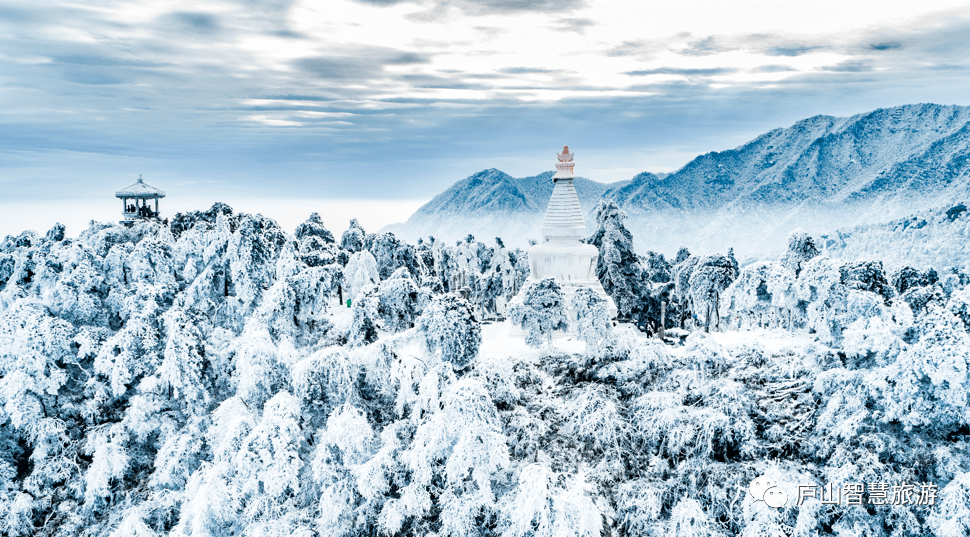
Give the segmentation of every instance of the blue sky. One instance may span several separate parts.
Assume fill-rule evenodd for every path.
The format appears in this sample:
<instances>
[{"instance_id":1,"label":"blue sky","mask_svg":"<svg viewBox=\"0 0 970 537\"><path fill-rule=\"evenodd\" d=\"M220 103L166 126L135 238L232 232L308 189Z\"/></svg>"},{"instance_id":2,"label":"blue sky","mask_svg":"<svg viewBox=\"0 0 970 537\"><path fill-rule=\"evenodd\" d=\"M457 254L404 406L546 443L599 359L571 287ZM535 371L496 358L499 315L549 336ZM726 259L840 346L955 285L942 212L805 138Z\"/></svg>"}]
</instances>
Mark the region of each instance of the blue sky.
<instances>
[{"instance_id":1,"label":"blue sky","mask_svg":"<svg viewBox=\"0 0 970 537\"><path fill-rule=\"evenodd\" d=\"M519 177L552 169L553 154L566 143L577 153L577 174L605 182L627 179L641 171L674 171L698 154L735 147L761 133L816 114L849 115L881 107L919 102L970 105L970 4L949 2L658 2L550 0L421 0L131 1L44 2L8 0L0 3L0 210L0 235L68 220L71 234L87 219L115 219L112 193L140 175L168 192L162 212L205 206L218 198L257 211L262 202L289 229L317 204L335 232L346 228L346 216L355 210L371 228L398 220L458 179L492 166Z\"/></svg>"}]
</instances>

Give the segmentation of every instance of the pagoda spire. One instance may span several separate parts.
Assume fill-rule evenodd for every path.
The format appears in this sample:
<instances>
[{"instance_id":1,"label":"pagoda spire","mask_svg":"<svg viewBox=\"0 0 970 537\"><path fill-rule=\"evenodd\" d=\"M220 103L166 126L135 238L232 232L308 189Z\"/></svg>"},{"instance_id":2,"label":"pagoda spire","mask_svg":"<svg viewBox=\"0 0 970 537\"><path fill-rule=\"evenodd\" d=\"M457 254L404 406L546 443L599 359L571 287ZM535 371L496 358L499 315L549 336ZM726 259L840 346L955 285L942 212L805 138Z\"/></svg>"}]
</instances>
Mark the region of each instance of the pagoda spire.
<instances>
[{"instance_id":1,"label":"pagoda spire","mask_svg":"<svg viewBox=\"0 0 970 537\"><path fill-rule=\"evenodd\" d=\"M568 146L564 146L562 153L557 153L556 173L553 177L554 187L542 225L542 236L548 240L558 240L577 241L586 236L586 228L582 210L573 182L574 176L574 154L569 152Z\"/></svg>"}]
</instances>

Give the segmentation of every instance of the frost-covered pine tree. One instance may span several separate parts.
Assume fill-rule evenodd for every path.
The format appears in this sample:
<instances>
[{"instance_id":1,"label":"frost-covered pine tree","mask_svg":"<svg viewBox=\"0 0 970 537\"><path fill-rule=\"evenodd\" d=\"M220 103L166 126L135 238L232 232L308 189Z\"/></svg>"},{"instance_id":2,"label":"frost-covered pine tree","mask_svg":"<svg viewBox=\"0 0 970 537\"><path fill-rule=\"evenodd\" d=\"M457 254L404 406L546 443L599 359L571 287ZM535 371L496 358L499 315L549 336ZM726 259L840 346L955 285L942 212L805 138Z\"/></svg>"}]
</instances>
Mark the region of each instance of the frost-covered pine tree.
<instances>
[{"instance_id":1,"label":"frost-covered pine tree","mask_svg":"<svg viewBox=\"0 0 970 537\"><path fill-rule=\"evenodd\" d=\"M352 219L347 230L342 233L340 247L343 249L353 253L359 252L364 249L364 242L367 235L363 228L356 219Z\"/></svg>"},{"instance_id":2,"label":"frost-covered pine tree","mask_svg":"<svg viewBox=\"0 0 970 537\"><path fill-rule=\"evenodd\" d=\"M885 379L878 387L884 390L885 420L898 422L909 430L915 427L945 435L957 428L970 424L970 406L967 401L970 390L970 336L963 327L962 323L943 307L932 305L917 322L921 335L918 342L904 350L890 367L885 370Z\"/></svg>"},{"instance_id":3,"label":"frost-covered pine tree","mask_svg":"<svg viewBox=\"0 0 970 537\"><path fill-rule=\"evenodd\" d=\"M381 514L382 530L389 534L397 533L405 520L421 517L433 509L439 513L436 517L440 535L459 537L474 533L482 522L496 514L495 497L492 483L509 464L508 446L501 429L498 413L487 391L477 379L466 377L441 388L439 382L432 391L437 403L429 406L415 432L411 445L399 456L410 478L397 499L388 500ZM433 483L442 483L440 490Z\"/></svg>"},{"instance_id":4,"label":"frost-covered pine tree","mask_svg":"<svg viewBox=\"0 0 970 537\"><path fill-rule=\"evenodd\" d=\"M521 327L527 334L526 343L533 347L538 347L544 342L548 343L551 349L552 339L552 332L556 330L566 330L568 326L568 314L562 290L554 278L548 277L527 287L521 295L521 299L514 300L511 304L509 310L509 319L512 323Z\"/></svg>"},{"instance_id":5,"label":"frost-covered pine tree","mask_svg":"<svg viewBox=\"0 0 970 537\"><path fill-rule=\"evenodd\" d=\"M633 247L633 237L622 222L628 217L613 200L601 200L593 213L598 227L586 242L597 247L600 253L597 264L597 276L608 294L613 298L620 316L629 317L638 304L641 292L642 268Z\"/></svg>"},{"instance_id":6,"label":"frost-covered pine tree","mask_svg":"<svg viewBox=\"0 0 970 537\"><path fill-rule=\"evenodd\" d=\"M681 313L680 326L681 328L685 327L686 321L690 318L690 314L696 309L696 305L692 304L692 296L690 281L694 270L701 258L697 256L691 256L686 252L686 248L682 248L677 257L680 261L674 265L672 272L673 281L675 285L674 290L674 294L679 304L679 309Z\"/></svg>"},{"instance_id":7,"label":"frost-covered pine tree","mask_svg":"<svg viewBox=\"0 0 970 537\"><path fill-rule=\"evenodd\" d=\"M713 319L715 328L720 328L720 297L737 276L736 264L726 256L716 254L699 258L690 274L688 282L691 302L703 316L705 331L709 331Z\"/></svg>"},{"instance_id":8,"label":"frost-covered pine tree","mask_svg":"<svg viewBox=\"0 0 970 537\"><path fill-rule=\"evenodd\" d=\"M782 256L780 260L781 265L793 271L796 275L799 275L805 264L820 253L812 237L799 227L790 233L787 240L788 244L787 250Z\"/></svg>"},{"instance_id":9,"label":"frost-covered pine tree","mask_svg":"<svg viewBox=\"0 0 970 537\"><path fill-rule=\"evenodd\" d=\"M296 228L294 235L299 245L299 259L311 267L322 266L335 263L346 264L347 253L338 248L332 234L325 226L319 214L314 212L308 219Z\"/></svg>"},{"instance_id":10,"label":"frost-covered pine tree","mask_svg":"<svg viewBox=\"0 0 970 537\"><path fill-rule=\"evenodd\" d=\"M806 321L809 330L818 333L827 343L836 344L840 342L845 321L845 314L847 310L848 290L842 282L842 276L839 263L825 256L820 256L812 259L803 265L796 282L796 297L804 305Z\"/></svg>"},{"instance_id":11,"label":"frost-covered pine tree","mask_svg":"<svg viewBox=\"0 0 970 537\"><path fill-rule=\"evenodd\" d=\"M768 279L774 264L768 262L758 262L741 270L739 276L724 293L721 302L721 308L724 316L729 318L731 323L738 328L745 326L757 327L770 326L773 316L772 296L768 289Z\"/></svg>"},{"instance_id":12,"label":"frost-covered pine tree","mask_svg":"<svg viewBox=\"0 0 970 537\"><path fill-rule=\"evenodd\" d=\"M406 268L402 267L394 272L390 278L381 283L378 292L379 303L378 312L383 322L384 329L391 333L396 333L413 327L416 319L421 313L422 292L414 282Z\"/></svg>"},{"instance_id":13,"label":"frost-covered pine tree","mask_svg":"<svg viewBox=\"0 0 970 537\"><path fill-rule=\"evenodd\" d=\"M841 269L843 283L850 289L872 292L882 296L886 304L895 294L894 290L886 278L882 263L878 261L860 261L844 264Z\"/></svg>"},{"instance_id":14,"label":"frost-covered pine tree","mask_svg":"<svg viewBox=\"0 0 970 537\"><path fill-rule=\"evenodd\" d=\"M523 467L520 471L518 482L513 492L507 495L502 503L502 537L556 537L560 536L593 537L601 536L603 516L592 497L592 487L584 474L565 475L552 471L546 461L538 461Z\"/></svg>"},{"instance_id":15,"label":"frost-covered pine tree","mask_svg":"<svg viewBox=\"0 0 970 537\"><path fill-rule=\"evenodd\" d=\"M645 255L639 257L641 266L643 269L643 277L645 281L657 283L665 283L671 281L672 275L672 265L667 261L662 253L658 253L651 251L647 251Z\"/></svg>"},{"instance_id":16,"label":"frost-covered pine tree","mask_svg":"<svg viewBox=\"0 0 970 537\"><path fill-rule=\"evenodd\" d=\"M331 244L335 242L334 238L331 232L327 230L322 219L318 213L313 212L306 221L300 224L294 232L295 238L302 240L311 237L316 237L325 243Z\"/></svg>"},{"instance_id":17,"label":"frost-covered pine tree","mask_svg":"<svg viewBox=\"0 0 970 537\"><path fill-rule=\"evenodd\" d=\"M376 260L379 274L381 279L388 279L396 269L404 267L415 277L420 276L418 260L413 246L401 241L392 233L380 233L366 238L365 244Z\"/></svg>"},{"instance_id":18,"label":"frost-covered pine tree","mask_svg":"<svg viewBox=\"0 0 970 537\"><path fill-rule=\"evenodd\" d=\"M469 303L456 293L450 293L435 298L418 318L416 326L423 335L429 349L444 361L448 361L460 368L467 366L478 354L481 341L481 329Z\"/></svg>"},{"instance_id":19,"label":"frost-covered pine tree","mask_svg":"<svg viewBox=\"0 0 970 537\"><path fill-rule=\"evenodd\" d=\"M576 316L576 333L586 342L588 354L597 351L612 331L612 326L609 316L606 300L590 288L583 287L576 290L570 301L570 305Z\"/></svg>"},{"instance_id":20,"label":"frost-covered pine tree","mask_svg":"<svg viewBox=\"0 0 970 537\"><path fill-rule=\"evenodd\" d=\"M346 297L354 300L361 294L366 292L376 286L381 282L376 260L370 252L365 250L353 254L348 261L344 271L344 282L346 293Z\"/></svg>"},{"instance_id":21,"label":"frost-covered pine tree","mask_svg":"<svg viewBox=\"0 0 970 537\"><path fill-rule=\"evenodd\" d=\"M376 287L358 295L352 303L352 319L347 337L347 343L352 346L359 346L375 342L380 337L378 332L380 316L379 312L380 300Z\"/></svg>"}]
</instances>

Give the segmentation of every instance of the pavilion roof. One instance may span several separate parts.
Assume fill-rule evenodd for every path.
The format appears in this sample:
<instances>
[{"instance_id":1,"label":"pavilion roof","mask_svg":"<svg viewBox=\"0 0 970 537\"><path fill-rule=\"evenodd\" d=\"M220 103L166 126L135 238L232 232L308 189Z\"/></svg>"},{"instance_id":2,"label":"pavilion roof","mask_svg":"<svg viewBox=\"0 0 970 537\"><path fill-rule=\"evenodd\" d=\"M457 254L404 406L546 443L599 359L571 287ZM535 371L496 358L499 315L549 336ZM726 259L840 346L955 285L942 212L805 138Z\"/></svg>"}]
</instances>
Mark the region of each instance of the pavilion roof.
<instances>
[{"instance_id":1,"label":"pavilion roof","mask_svg":"<svg viewBox=\"0 0 970 537\"><path fill-rule=\"evenodd\" d=\"M134 184L116 192L116 197L121 198L156 198L165 197L165 192L144 182L140 176Z\"/></svg>"}]
</instances>

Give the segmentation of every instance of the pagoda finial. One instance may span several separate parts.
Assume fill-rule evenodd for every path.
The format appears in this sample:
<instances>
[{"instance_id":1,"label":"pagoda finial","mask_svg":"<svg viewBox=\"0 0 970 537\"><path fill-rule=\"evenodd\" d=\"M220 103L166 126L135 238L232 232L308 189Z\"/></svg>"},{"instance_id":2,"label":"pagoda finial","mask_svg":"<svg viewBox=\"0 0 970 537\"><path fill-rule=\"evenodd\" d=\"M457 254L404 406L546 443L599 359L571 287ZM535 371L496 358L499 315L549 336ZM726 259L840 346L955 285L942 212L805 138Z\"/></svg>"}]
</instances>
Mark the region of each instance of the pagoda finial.
<instances>
[{"instance_id":1,"label":"pagoda finial","mask_svg":"<svg viewBox=\"0 0 970 537\"><path fill-rule=\"evenodd\" d=\"M565 178L573 178L573 168L575 164L573 161L575 154L570 152L568 146L564 146L562 153L557 154L558 161L556 165L557 172L552 179Z\"/></svg>"},{"instance_id":2,"label":"pagoda finial","mask_svg":"<svg viewBox=\"0 0 970 537\"><path fill-rule=\"evenodd\" d=\"M139 176L137 182L139 183L143 183L142 174L139 174Z\"/></svg>"}]
</instances>

